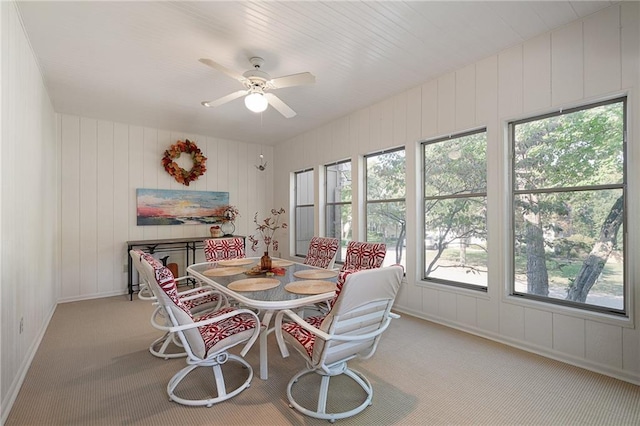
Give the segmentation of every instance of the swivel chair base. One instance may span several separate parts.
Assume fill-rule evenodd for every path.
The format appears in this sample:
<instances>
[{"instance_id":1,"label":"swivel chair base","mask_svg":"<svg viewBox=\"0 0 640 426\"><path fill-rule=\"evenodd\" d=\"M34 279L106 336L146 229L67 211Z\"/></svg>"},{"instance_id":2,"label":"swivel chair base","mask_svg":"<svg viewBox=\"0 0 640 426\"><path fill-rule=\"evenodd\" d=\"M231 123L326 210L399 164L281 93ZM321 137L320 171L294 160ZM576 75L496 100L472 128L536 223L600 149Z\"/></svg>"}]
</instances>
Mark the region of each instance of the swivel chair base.
<instances>
[{"instance_id":1,"label":"swivel chair base","mask_svg":"<svg viewBox=\"0 0 640 426\"><path fill-rule=\"evenodd\" d=\"M345 363L339 367L339 371L328 374L322 370L307 369L303 370L294 376L287 385L287 396L291 407L310 417L329 420L330 423L334 423L337 419L341 419L353 416L359 413L372 404L373 390L371 384L366 377L359 372L348 368ZM330 377L343 374L349 377L365 391L366 395L364 402L355 408L344 412L330 413L326 412L327 399ZM292 390L293 386L301 377L311 373L315 373L321 375L321 381L316 412L300 405L292 396Z\"/></svg>"},{"instance_id":2,"label":"swivel chair base","mask_svg":"<svg viewBox=\"0 0 640 426\"><path fill-rule=\"evenodd\" d=\"M241 357L232 354L222 353L212 359L195 364L191 364L181 370L172 377L167 386L167 391L169 396L169 400L185 405L192 406L203 406L210 407L214 404L224 401L233 397L241 392L246 388L250 387L253 376L253 370L249 363ZM189 399L183 398L175 394L176 388L183 379L191 372L198 367L212 367L214 375L214 380L217 392L217 396L212 398L200 399ZM228 361L233 361L239 364L248 371L248 376L244 382L234 389L227 393L224 377L221 366Z\"/></svg>"}]
</instances>

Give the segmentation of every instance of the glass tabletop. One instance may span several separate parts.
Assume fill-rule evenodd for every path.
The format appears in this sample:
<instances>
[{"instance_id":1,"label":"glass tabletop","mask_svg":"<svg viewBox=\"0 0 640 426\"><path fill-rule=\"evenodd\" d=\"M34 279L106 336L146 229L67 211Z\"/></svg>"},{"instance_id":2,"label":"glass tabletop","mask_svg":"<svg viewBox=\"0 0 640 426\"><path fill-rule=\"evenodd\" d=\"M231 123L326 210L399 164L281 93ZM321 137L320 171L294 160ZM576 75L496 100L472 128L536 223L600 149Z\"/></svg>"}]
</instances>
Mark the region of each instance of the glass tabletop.
<instances>
[{"instance_id":1,"label":"glass tabletop","mask_svg":"<svg viewBox=\"0 0 640 426\"><path fill-rule=\"evenodd\" d=\"M282 267L284 275L268 275L264 273L257 275L245 274L260 261L256 258L254 263L240 266L220 266L215 262L205 262L192 265L187 268L188 273L207 283L212 284L228 295L249 306L270 309L287 309L329 299L334 296L334 291L315 294L300 294L291 292L285 289L286 285L293 282L308 281L312 278L298 277L295 274L305 270L308 277L312 277L317 270L320 277L312 279L315 281L325 281L336 282L337 272L314 267L293 261L289 266ZM238 281L242 280L248 284L246 279L274 279L280 282L274 287L261 290L247 291L234 289L239 285ZM236 283L230 288L230 283ZM321 275L334 275L324 277ZM251 280L257 282L263 280ZM282 259L273 258L278 261Z\"/></svg>"}]
</instances>

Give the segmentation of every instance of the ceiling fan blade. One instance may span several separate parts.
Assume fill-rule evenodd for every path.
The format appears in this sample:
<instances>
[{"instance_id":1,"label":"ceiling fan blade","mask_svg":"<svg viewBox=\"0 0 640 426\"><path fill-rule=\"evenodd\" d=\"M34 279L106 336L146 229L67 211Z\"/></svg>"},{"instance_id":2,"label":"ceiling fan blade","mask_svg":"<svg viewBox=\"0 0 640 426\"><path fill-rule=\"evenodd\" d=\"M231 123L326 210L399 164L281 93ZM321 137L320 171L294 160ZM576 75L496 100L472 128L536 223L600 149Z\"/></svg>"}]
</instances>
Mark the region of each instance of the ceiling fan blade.
<instances>
[{"instance_id":1,"label":"ceiling fan blade","mask_svg":"<svg viewBox=\"0 0 640 426\"><path fill-rule=\"evenodd\" d=\"M211 101L203 101L201 105L208 107L215 107L219 106L236 99L245 95L250 91L247 90L239 90L241 91L234 92L230 94L215 100Z\"/></svg>"},{"instance_id":2,"label":"ceiling fan blade","mask_svg":"<svg viewBox=\"0 0 640 426\"><path fill-rule=\"evenodd\" d=\"M269 102L270 105L274 107L277 111L287 118L291 118L297 115L295 111L294 111L279 98L271 93L267 93L263 96L265 96Z\"/></svg>"},{"instance_id":3,"label":"ceiling fan blade","mask_svg":"<svg viewBox=\"0 0 640 426\"><path fill-rule=\"evenodd\" d=\"M286 76L275 78L268 82L269 87L275 89L295 86L306 85L315 83L315 76L307 71L302 73L294 74Z\"/></svg>"},{"instance_id":4,"label":"ceiling fan blade","mask_svg":"<svg viewBox=\"0 0 640 426\"><path fill-rule=\"evenodd\" d=\"M209 59L205 58L198 59L199 61L204 64L213 68L243 83L247 80L242 74L234 71L224 66Z\"/></svg>"}]
</instances>

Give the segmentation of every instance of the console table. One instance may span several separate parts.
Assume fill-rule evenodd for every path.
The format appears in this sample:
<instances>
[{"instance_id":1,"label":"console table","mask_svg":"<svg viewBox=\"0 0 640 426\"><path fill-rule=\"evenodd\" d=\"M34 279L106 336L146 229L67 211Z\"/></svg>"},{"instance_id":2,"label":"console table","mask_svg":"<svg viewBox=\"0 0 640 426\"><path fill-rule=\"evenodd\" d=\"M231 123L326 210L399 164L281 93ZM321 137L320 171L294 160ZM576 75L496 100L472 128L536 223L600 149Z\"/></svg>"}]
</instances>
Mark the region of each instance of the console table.
<instances>
[{"instance_id":1,"label":"console table","mask_svg":"<svg viewBox=\"0 0 640 426\"><path fill-rule=\"evenodd\" d=\"M151 254L159 252L176 251L185 251L186 259L186 267L191 264L190 258L195 262L196 256L196 250L204 248L204 241L213 237L208 236L204 237L189 237L177 238L145 240L127 241L127 256L131 249L140 249ZM128 291L131 301L134 293L133 274L133 266L130 258L128 262ZM219 238L228 238L241 237L245 242L245 236L232 235Z\"/></svg>"}]
</instances>

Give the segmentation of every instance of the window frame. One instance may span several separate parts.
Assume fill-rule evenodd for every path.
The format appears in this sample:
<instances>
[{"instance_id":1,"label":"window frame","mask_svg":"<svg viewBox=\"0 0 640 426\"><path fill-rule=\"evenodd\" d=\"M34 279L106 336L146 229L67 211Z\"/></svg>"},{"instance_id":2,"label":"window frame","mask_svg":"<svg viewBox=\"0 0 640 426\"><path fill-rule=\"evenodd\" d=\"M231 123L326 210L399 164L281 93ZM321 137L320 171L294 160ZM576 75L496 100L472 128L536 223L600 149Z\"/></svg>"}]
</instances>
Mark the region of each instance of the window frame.
<instances>
[{"instance_id":1,"label":"window frame","mask_svg":"<svg viewBox=\"0 0 640 426\"><path fill-rule=\"evenodd\" d=\"M427 196L425 193L425 156L425 150L426 146L442 142L478 134L485 133L486 147L488 151L488 130L486 126L480 128L422 141L420 142L421 164L421 220L422 224L421 229L422 233L420 259L421 265L421 281L428 283L439 284L457 288L467 289L484 293L488 293L489 282L488 277L489 273L488 250L487 251L487 285L483 286L474 284L434 277L430 277L426 275L426 246L424 237L427 233L426 224L424 219L426 214L425 205L428 200L449 200L465 198L475 198L484 197L488 207L488 200L487 196L488 188L488 182L485 182L485 192L472 192L461 194L455 194L444 196ZM488 215L485 213L485 231L488 232ZM487 154L485 150L485 168L488 168Z\"/></svg>"},{"instance_id":2,"label":"window frame","mask_svg":"<svg viewBox=\"0 0 640 426\"><path fill-rule=\"evenodd\" d=\"M294 172L294 208L293 217L294 249L293 251L295 256L302 257L306 257L306 253L298 253L298 225L297 221L299 208L307 208L311 207L312 211L315 206L315 202L308 204L298 204L298 176L301 174L311 172L311 178L315 180L314 168L307 168ZM312 199L315 199L315 185L312 185L314 192ZM315 211L314 214L314 227L315 225ZM314 235L314 230L312 230L311 235Z\"/></svg>"},{"instance_id":3,"label":"window frame","mask_svg":"<svg viewBox=\"0 0 640 426\"><path fill-rule=\"evenodd\" d=\"M584 313L591 312L629 319L631 310L631 293L630 289L628 249L629 242L628 233L628 164L629 158L627 134L628 126L628 96L624 95L596 102L580 104L574 107L561 109L547 113L507 122L507 130L509 149L508 171L509 175L509 209L508 213L509 229L508 266L509 270L508 283L508 296L517 299L538 302L553 306L576 309ZM583 191L609 190L618 189L622 190L623 204L623 216L622 220L623 236L623 250L624 256L622 278L623 309L619 309L521 292L515 291L515 241L516 237L515 224L516 209L514 201L516 196L523 194L573 193ZM623 156L622 167L622 182L618 184L608 184L577 186L550 187L539 189L526 189L518 190L516 184L515 161L515 130L517 125L592 109L597 107L617 103L622 103L622 143L621 152Z\"/></svg>"},{"instance_id":4,"label":"window frame","mask_svg":"<svg viewBox=\"0 0 640 426\"><path fill-rule=\"evenodd\" d=\"M403 202L405 206L405 240L406 238L406 231L407 221L406 217L407 197L407 168L406 153L407 151L405 146L401 146L399 147L386 149L370 153L363 156L364 174L364 185L363 189L364 201L364 209L363 213L364 223L364 239L362 240L369 242L368 237L369 222L368 221L368 208L369 204L382 204ZM368 193L368 165L367 160L370 158L386 154L390 154L399 151L404 151L405 165L405 171L404 182L405 196L402 198L382 199L376 200L369 200ZM404 262L406 263L407 260L405 255ZM406 266L405 268L405 276L406 274Z\"/></svg>"},{"instance_id":5,"label":"window frame","mask_svg":"<svg viewBox=\"0 0 640 426\"><path fill-rule=\"evenodd\" d=\"M338 161L324 165L324 178L325 200L324 213L325 227L324 236L328 237L327 229L329 221L328 218L329 210L337 206L350 206L353 214L353 185L352 188L352 195L350 201L330 202L328 194L329 189L328 178L329 173L328 168L330 167L350 163L351 178L352 186L353 184L353 165L351 159L344 159L346 160ZM345 260L339 259L342 256L336 256L335 264L343 264ZM342 247L342 235L339 236L339 251Z\"/></svg>"}]
</instances>

